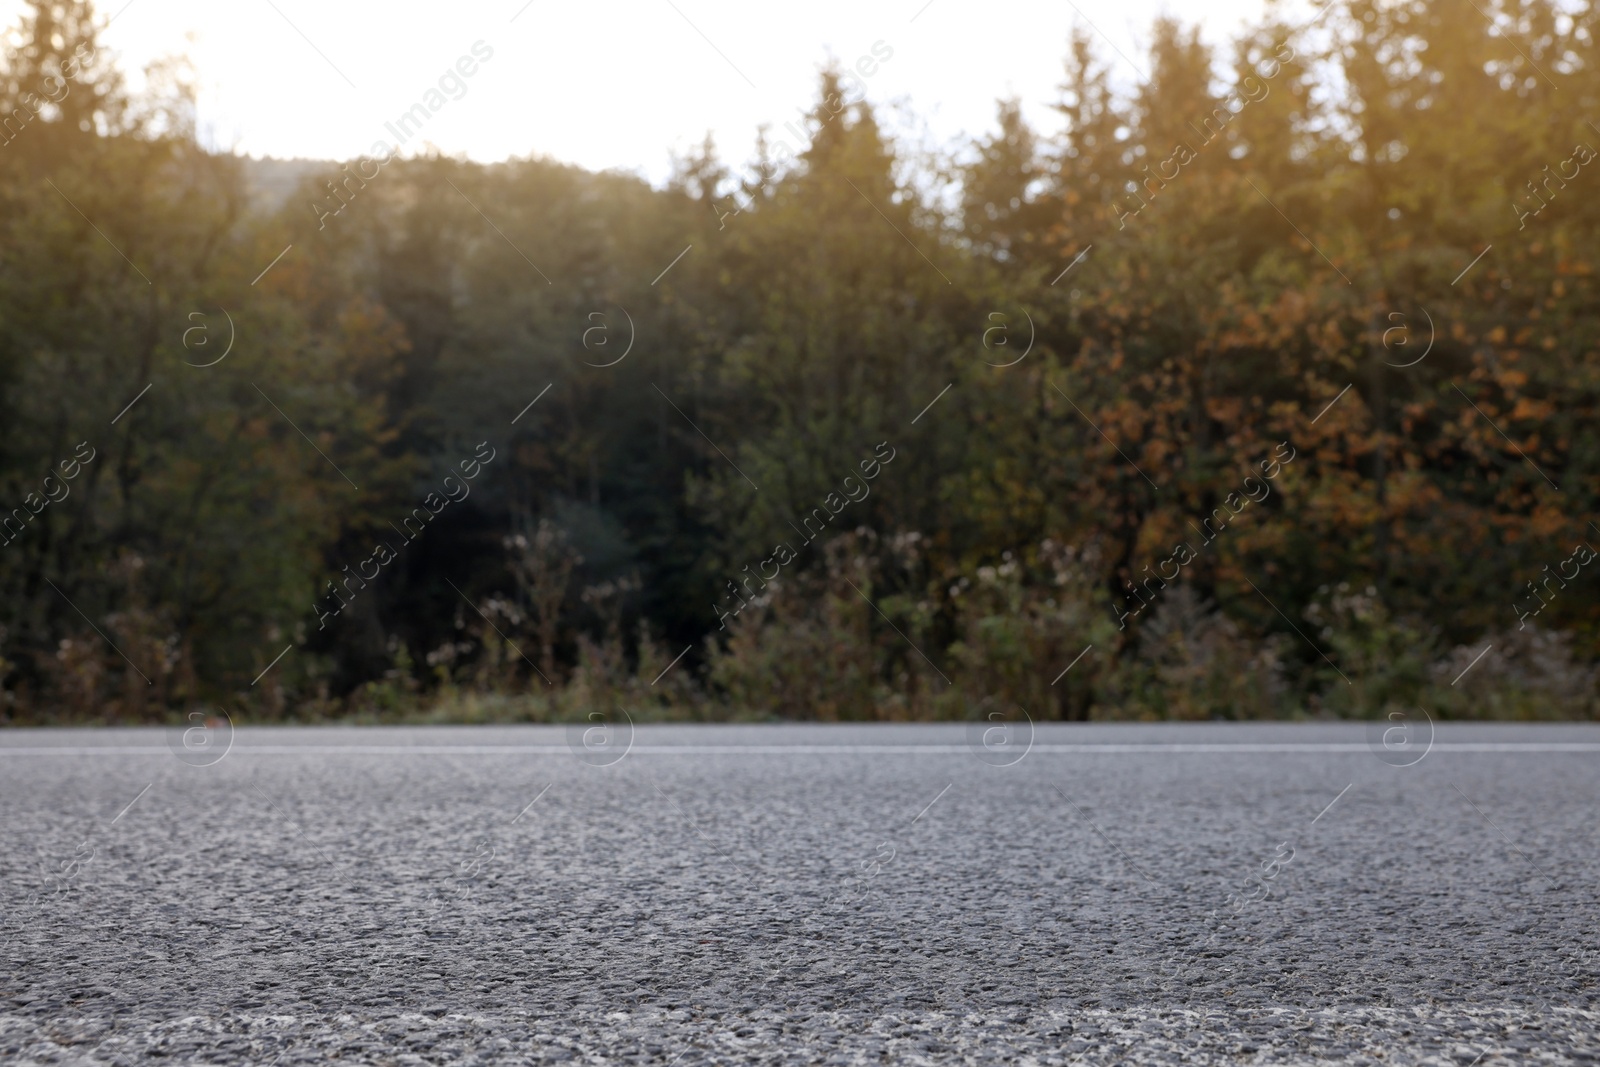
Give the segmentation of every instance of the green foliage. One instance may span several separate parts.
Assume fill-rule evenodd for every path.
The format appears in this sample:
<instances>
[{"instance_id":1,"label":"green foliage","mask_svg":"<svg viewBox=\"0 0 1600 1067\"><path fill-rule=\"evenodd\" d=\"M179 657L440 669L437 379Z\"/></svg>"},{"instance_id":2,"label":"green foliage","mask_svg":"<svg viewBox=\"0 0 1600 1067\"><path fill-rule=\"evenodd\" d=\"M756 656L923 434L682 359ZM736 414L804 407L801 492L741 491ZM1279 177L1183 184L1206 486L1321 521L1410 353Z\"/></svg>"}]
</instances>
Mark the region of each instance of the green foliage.
<instances>
[{"instance_id":1,"label":"green foliage","mask_svg":"<svg viewBox=\"0 0 1600 1067\"><path fill-rule=\"evenodd\" d=\"M1417 707L1457 716L1594 716L1600 614L1586 567L1520 627L1530 587L1589 538L1599 482L1595 167L1546 178L1600 135L1586 120L1600 94L1595 15L1534 0L1497 29L1460 0L1336 0L1311 31L1266 20L1214 55L1190 28L1158 22L1143 84L1120 96L1088 35L1069 40L1059 136L1030 130L1016 101L1000 102L995 131L934 166L959 184L947 192L905 158L865 104L838 107L839 74L825 70L802 153L739 176L706 141L663 188L528 157L486 167L434 155L388 162L369 180L330 162L279 205L256 164L200 148L181 71L164 71L158 95L130 99L83 0L35 0L4 54L0 150L0 517L23 513L0 547L0 717L138 721L214 704L248 717L576 718L599 706L647 717L985 718L1368 716ZM416 538L399 529L481 447L496 457ZM1295 452L1258 502L1233 506L1278 447ZM379 574L345 582L381 543L394 550ZM81 444L93 452L57 502L64 466ZM1177 577L1155 577L1180 543L1195 553ZM867 479L860 464L880 447L896 457Z\"/></svg>"}]
</instances>

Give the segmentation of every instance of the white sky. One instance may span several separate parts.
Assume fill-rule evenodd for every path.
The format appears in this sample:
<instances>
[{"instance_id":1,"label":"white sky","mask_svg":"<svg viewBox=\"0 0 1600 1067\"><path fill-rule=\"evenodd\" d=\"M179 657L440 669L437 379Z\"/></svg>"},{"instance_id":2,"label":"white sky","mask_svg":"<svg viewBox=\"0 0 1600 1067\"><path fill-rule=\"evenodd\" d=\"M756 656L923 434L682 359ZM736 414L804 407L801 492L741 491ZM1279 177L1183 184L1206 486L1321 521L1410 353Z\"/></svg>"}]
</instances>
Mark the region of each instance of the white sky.
<instances>
[{"instance_id":1,"label":"white sky","mask_svg":"<svg viewBox=\"0 0 1600 1067\"><path fill-rule=\"evenodd\" d=\"M684 152L711 130L722 158L738 167L750 159L756 126L768 122L776 131L814 101L817 68L831 55L850 66L880 40L894 53L866 83L869 101L903 107L884 122L917 140L941 145L993 128L995 99L1018 94L1033 125L1052 130L1067 36L1074 21L1092 23L1143 68L1149 24L1161 10L1202 26L1213 44L1261 12L1262 0L931 0L813 0L761 5L731 0L136 0L100 0L102 16L115 17L104 38L130 74L163 55L188 55L199 77L201 134L211 146L259 156L345 158L366 152L391 122L435 86L441 74L481 38L495 53L467 83L467 93L434 115L423 135L446 152L485 161L538 154L596 169L623 168L658 182L668 173L670 152ZM12 27L24 7L22 0L0 0L0 19ZM1108 50L1124 79L1132 72Z\"/></svg>"}]
</instances>

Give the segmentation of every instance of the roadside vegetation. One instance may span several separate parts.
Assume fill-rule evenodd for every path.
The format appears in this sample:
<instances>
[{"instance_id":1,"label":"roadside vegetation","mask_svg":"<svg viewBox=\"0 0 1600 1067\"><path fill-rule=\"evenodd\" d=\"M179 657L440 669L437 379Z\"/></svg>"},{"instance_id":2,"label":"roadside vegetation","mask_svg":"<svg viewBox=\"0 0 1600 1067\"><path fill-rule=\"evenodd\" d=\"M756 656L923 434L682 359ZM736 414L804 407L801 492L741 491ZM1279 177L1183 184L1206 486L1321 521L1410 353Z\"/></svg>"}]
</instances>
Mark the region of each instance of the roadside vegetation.
<instances>
[{"instance_id":1,"label":"roadside vegetation","mask_svg":"<svg viewBox=\"0 0 1600 1067\"><path fill-rule=\"evenodd\" d=\"M1180 23L1158 22L1140 77L1086 32L1063 43L1062 135L1031 130L1016 101L997 101L994 130L937 158L899 146L833 68L823 71L803 151L728 162L707 141L663 187L532 157L489 166L436 155L314 164L286 196L271 192L282 167L205 150L181 63L155 69L131 95L83 0L35 1L4 49L0 104L0 722L152 722L209 706L242 720L547 721L623 707L637 718L972 719L1024 709L1035 719L1375 717L1422 707L1436 717L1595 718L1600 660L1598 399L1600 64L1593 7L1335 0L1311 27L1269 20L1216 52Z\"/></svg>"}]
</instances>

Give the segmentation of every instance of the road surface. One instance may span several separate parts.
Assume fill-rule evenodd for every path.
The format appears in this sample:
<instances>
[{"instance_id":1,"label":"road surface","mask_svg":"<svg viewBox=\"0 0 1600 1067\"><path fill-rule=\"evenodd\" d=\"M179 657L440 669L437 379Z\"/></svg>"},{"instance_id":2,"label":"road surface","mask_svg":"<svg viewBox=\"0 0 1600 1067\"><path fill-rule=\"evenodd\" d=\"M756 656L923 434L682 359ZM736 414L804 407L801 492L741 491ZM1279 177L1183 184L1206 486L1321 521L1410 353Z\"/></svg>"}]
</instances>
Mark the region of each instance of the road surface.
<instances>
[{"instance_id":1,"label":"road surface","mask_svg":"<svg viewBox=\"0 0 1600 1067\"><path fill-rule=\"evenodd\" d=\"M959 725L637 726L287 729L11 731L0 735L0 900L0 1062L60 1064L559 1063L1045 1063L1594 1063L1600 1057L1599 726L1444 724L1396 739L1361 724L1021 725L998 732Z\"/></svg>"}]
</instances>

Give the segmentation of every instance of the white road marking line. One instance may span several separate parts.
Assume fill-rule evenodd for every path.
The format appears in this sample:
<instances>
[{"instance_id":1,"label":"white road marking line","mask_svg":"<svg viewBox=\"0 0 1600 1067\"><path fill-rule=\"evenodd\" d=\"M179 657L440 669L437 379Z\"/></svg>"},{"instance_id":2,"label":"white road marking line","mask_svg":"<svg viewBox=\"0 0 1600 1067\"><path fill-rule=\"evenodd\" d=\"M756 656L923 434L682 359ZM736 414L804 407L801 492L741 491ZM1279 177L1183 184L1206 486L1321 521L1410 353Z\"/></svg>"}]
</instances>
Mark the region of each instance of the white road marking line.
<instances>
[{"instance_id":1,"label":"white road marking line","mask_svg":"<svg viewBox=\"0 0 1600 1067\"><path fill-rule=\"evenodd\" d=\"M1364 742L1236 743L1127 743L1075 744L1035 742L1030 752L1069 755L1184 755L1368 753L1372 748ZM966 744L931 744L821 745L817 744L723 745L635 745L632 752L651 755L955 755L972 752ZM330 745L236 744L231 754L260 755L571 755L571 749L564 744L471 745ZM1489 753L1600 753L1600 742L1435 742L1434 752ZM120 746L112 744L68 747L0 743L0 756L113 756L152 755L171 756L165 746Z\"/></svg>"}]
</instances>

